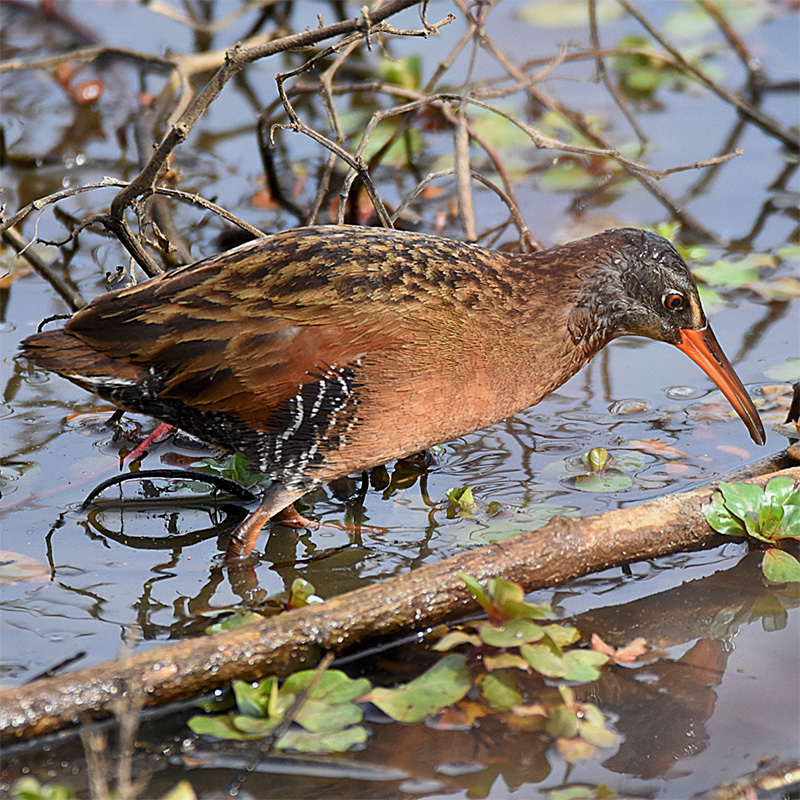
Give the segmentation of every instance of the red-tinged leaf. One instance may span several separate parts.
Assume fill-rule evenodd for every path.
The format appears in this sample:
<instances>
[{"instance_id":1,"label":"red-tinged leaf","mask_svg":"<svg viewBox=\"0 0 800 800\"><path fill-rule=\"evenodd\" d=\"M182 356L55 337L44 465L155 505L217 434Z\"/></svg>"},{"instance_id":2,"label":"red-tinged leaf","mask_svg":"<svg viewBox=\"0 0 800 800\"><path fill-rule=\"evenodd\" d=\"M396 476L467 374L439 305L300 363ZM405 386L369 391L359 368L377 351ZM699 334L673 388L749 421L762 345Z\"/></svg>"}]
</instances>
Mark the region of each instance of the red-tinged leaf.
<instances>
[{"instance_id":1,"label":"red-tinged leaf","mask_svg":"<svg viewBox=\"0 0 800 800\"><path fill-rule=\"evenodd\" d=\"M622 445L622 449L632 449L651 454L666 459L678 459L689 458L688 454L672 446L655 439L651 440L633 439Z\"/></svg>"},{"instance_id":2,"label":"red-tinged leaf","mask_svg":"<svg viewBox=\"0 0 800 800\"><path fill-rule=\"evenodd\" d=\"M259 189L250 199L250 204L252 207L272 210L277 208L280 206L266 189Z\"/></svg>"},{"instance_id":3,"label":"red-tinged leaf","mask_svg":"<svg viewBox=\"0 0 800 800\"><path fill-rule=\"evenodd\" d=\"M671 476L686 476L693 472L693 468L686 464L674 461L664 465L664 469L667 474Z\"/></svg>"},{"instance_id":4,"label":"red-tinged leaf","mask_svg":"<svg viewBox=\"0 0 800 800\"><path fill-rule=\"evenodd\" d=\"M722 452L728 453L736 456L742 458L748 458L750 455L750 451L737 447L730 445L718 445L716 449Z\"/></svg>"},{"instance_id":5,"label":"red-tinged leaf","mask_svg":"<svg viewBox=\"0 0 800 800\"><path fill-rule=\"evenodd\" d=\"M51 574L47 565L26 555L6 550L0 550L0 585L10 585L20 582L46 583L49 579Z\"/></svg>"},{"instance_id":6,"label":"red-tinged leaf","mask_svg":"<svg viewBox=\"0 0 800 800\"><path fill-rule=\"evenodd\" d=\"M633 640L622 648L615 648L603 641L601 637L593 632L591 640L591 649L608 656L610 660L616 663L632 663L640 656L646 653L649 649L644 638L640 637Z\"/></svg>"},{"instance_id":7,"label":"red-tinged leaf","mask_svg":"<svg viewBox=\"0 0 800 800\"><path fill-rule=\"evenodd\" d=\"M482 703L467 699L463 699L456 705L445 709L438 715L426 721L426 726L435 730L464 730L470 728L474 724L475 720L492 712Z\"/></svg>"}]
</instances>

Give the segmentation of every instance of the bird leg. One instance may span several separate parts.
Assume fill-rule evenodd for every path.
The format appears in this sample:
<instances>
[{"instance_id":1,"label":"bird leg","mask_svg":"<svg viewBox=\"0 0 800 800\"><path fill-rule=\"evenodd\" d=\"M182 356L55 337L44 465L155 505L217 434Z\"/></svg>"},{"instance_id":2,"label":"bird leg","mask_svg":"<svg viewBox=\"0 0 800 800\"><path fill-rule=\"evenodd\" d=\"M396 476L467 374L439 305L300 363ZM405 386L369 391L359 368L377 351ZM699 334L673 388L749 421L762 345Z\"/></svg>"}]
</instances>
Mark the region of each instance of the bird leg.
<instances>
[{"instance_id":1,"label":"bird leg","mask_svg":"<svg viewBox=\"0 0 800 800\"><path fill-rule=\"evenodd\" d=\"M299 515L293 508L294 501L305 494L306 490L289 489L276 480L266 491L259 506L234 530L229 541L226 556L226 563L234 564L248 557L254 548L260 533L266 523L283 512L293 521L298 522L303 519L301 526L307 522L311 526L316 527L315 523L309 522Z\"/></svg>"},{"instance_id":2,"label":"bird leg","mask_svg":"<svg viewBox=\"0 0 800 800\"><path fill-rule=\"evenodd\" d=\"M155 430L142 441L129 453L120 459L120 466L130 463L148 452L150 447L155 444L162 442L176 429L173 425L166 423L161 423Z\"/></svg>"}]
</instances>

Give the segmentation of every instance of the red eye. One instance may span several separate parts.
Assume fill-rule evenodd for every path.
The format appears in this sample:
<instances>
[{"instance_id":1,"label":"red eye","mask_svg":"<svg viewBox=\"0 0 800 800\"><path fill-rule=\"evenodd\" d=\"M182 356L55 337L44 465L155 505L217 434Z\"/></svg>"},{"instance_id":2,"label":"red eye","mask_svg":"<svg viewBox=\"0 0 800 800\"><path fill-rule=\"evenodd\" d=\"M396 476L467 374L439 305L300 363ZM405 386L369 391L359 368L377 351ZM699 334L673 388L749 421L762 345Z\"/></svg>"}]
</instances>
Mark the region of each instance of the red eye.
<instances>
[{"instance_id":1,"label":"red eye","mask_svg":"<svg viewBox=\"0 0 800 800\"><path fill-rule=\"evenodd\" d=\"M666 293L662 298L662 302L665 308L671 311L677 311L684 307L685 303L685 299L683 295L674 291Z\"/></svg>"}]
</instances>

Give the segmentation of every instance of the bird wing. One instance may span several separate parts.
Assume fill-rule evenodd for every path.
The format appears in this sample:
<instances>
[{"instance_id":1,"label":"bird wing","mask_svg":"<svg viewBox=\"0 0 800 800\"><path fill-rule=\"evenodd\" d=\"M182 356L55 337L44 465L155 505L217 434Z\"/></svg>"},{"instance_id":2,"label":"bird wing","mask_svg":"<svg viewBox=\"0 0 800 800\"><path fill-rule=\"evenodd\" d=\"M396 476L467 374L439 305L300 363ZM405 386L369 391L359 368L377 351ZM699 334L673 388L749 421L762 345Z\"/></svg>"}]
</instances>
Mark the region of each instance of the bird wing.
<instances>
[{"instance_id":1,"label":"bird wing","mask_svg":"<svg viewBox=\"0 0 800 800\"><path fill-rule=\"evenodd\" d=\"M262 427L269 414L298 393L303 385L314 382L338 368L354 364L366 354L409 342L409 328L402 313L371 314L369 309L344 303L336 281L295 280L287 291L285 274L280 282L270 275L270 253L249 249L238 255L224 254L147 282L102 296L72 318L62 333L78 339L86 347L81 351L82 373L108 376L110 385L115 377L157 387L158 398L178 401L199 410L231 414L255 427ZM58 370L69 377L66 363Z\"/></svg>"}]
</instances>

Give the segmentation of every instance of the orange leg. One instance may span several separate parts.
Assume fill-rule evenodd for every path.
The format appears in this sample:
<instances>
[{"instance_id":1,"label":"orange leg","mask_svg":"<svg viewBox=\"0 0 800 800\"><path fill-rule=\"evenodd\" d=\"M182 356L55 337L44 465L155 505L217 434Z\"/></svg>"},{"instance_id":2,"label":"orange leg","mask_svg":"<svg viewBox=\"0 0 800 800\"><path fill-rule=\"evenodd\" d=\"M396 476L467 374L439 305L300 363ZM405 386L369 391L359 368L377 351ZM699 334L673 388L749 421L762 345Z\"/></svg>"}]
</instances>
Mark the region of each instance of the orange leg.
<instances>
[{"instance_id":1,"label":"orange leg","mask_svg":"<svg viewBox=\"0 0 800 800\"><path fill-rule=\"evenodd\" d=\"M131 462L146 453L152 445L161 442L177 429L168 423L161 423L153 432L142 441L129 453L121 458L120 462L120 466Z\"/></svg>"},{"instance_id":2,"label":"orange leg","mask_svg":"<svg viewBox=\"0 0 800 800\"><path fill-rule=\"evenodd\" d=\"M306 492L288 490L281 484L276 482L271 485L263 497L260 505L233 531L227 548L226 563L235 564L250 555L256 544L259 535L265 524L271 519L284 512L288 514L291 519L302 520L306 522L293 508L293 502Z\"/></svg>"}]
</instances>

